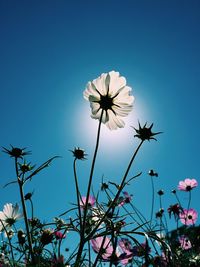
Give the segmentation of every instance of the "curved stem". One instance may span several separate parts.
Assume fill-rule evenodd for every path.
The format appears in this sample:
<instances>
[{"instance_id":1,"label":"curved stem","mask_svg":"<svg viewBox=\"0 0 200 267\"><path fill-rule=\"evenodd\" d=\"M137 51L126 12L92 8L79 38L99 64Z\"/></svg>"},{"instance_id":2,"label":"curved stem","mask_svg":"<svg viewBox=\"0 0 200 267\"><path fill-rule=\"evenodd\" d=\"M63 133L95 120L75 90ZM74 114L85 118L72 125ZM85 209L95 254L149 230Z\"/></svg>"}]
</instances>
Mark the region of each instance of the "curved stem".
<instances>
[{"instance_id":1,"label":"curved stem","mask_svg":"<svg viewBox=\"0 0 200 267\"><path fill-rule=\"evenodd\" d=\"M102 110L101 115L99 121L98 129L97 134L96 144L94 153L92 162L90 174L87 191L85 207L84 206L84 211L83 220L80 239L80 243L79 248L76 259L75 267L79 266L80 259L85 242L84 238L85 234L85 227L87 214L88 208L88 204L91 187L93 175L96 159L99 143L100 136L101 124L104 110Z\"/></svg>"},{"instance_id":2,"label":"curved stem","mask_svg":"<svg viewBox=\"0 0 200 267\"><path fill-rule=\"evenodd\" d=\"M113 209L112 214L114 211L113 207L114 207L116 202L120 195L121 191L122 191L125 184L125 182L131 167L134 160L138 152L144 141L143 139L139 144L132 157L127 168L123 178L122 179L121 184L114 198L104 215L88 236L87 239L91 238L100 225L104 220L110 211L112 209Z\"/></svg>"}]
</instances>

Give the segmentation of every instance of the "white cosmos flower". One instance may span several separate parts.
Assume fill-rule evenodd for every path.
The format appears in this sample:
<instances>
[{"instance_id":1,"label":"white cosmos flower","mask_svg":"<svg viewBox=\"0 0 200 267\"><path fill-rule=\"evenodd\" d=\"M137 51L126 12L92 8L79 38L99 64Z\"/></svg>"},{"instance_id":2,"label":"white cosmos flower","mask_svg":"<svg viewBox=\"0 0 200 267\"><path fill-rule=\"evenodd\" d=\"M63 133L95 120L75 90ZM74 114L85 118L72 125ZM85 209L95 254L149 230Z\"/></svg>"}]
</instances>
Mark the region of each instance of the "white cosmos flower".
<instances>
[{"instance_id":1,"label":"white cosmos flower","mask_svg":"<svg viewBox=\"0 0 200 267\"><path fill-rule=\"evenodd\" d=\"M18 204L14 205L10 203L8 203L4 205L3 211L0 211L0 230L4 229L4 227L11 227L15 222L21 218L22 218L22 214L19 212L19 208Z\"/></svg>"},{"instance_id":2,"label":"white cosmos flower","mask_svg":"<svg viewBox=\"0 0 200 267\"><path fill-rule=\"evenodd\" d=\"M100 74L101 76L94 80L88 83L86 88L84 92L84 98L90 101L90 104L92 113L91 117L95 119L100 119L102 113L102 122L106 124L107 127L111 130L124 127L125 124L121 117L126 117L132 109L132 105L134 100L134 98L130 93L132 89L126 85L126 80L124 76L120 76L119 72L111 71L112 72Z\"/></svg>"}]
</instances>

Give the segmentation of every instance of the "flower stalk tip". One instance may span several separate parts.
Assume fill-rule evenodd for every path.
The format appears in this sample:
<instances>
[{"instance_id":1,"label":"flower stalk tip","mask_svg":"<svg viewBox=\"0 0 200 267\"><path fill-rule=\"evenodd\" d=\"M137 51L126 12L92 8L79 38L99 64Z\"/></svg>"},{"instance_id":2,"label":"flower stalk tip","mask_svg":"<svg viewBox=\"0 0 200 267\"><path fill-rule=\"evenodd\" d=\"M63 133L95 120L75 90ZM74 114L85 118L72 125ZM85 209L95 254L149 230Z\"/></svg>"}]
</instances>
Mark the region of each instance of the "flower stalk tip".
<instances>
[{"instance_id":1,"label":"flower stalk tip","mask_svg":"<svg viewBox=\"0 0 200 267\"><path fill-rule=\"evenodd\" d=\"M152 132L153 124L153 123L149 126L151 127L147 127L147 123L146 122L142 128L139 121L138 124L139 124L139 128L137 129L133 127L132 127L136 132L137 133L133 136L136 137L142 140L143 141L148 140L146 141L154 140L158 141L157 140L154 136L162 133L163 132L158 132L154 133Z\"/></svg>"}]
</instances>

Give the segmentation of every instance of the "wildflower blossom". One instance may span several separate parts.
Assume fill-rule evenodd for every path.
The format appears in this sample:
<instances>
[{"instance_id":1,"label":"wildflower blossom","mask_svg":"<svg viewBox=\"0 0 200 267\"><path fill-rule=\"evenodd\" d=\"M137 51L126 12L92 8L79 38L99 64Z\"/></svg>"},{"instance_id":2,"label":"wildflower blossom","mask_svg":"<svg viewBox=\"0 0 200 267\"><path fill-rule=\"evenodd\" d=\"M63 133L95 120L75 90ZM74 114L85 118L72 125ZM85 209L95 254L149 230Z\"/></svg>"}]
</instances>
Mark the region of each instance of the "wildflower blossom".
<instances>
[{"instance_id":1,"label":"wildflower blossom","mask_svg":"<svg viewBox=\"0 0 200 267\"><path fill-rule=\"evenodd\" d=\"M69 150L74 154L72 155L76 158L74 159L82 160L87 159L84 157L88 155L84 153L86 152L82 149L78 147L75 147L74 150Z\"/></svg>"},{"instance_id":2,"label":"wildflower blossom","mask_svg":"<svg viewBox=\"0 0 200 267\"><path fill-rule=\"evenodd\" d=\"M185 236L183 236L179 237L179 239L180 245L183 250L187 250L191 248L192 246L192 245L189 239Z\"/></svg>"},{"instance_id":3,"label":"wildflower blossom","mask_svg":"<svg viewBox=\"0 0 200 267\"><path fill-rule=\"evenodd\" d=\"M120 239L117 246L115 249L115 252L110 238L108 237L103 237L101 236L91 240L91 244L93 249L96 253L100 253L102 255L100 255L103 260L106 261L112 262L114 264L121 263L122 265L126 265L130 262L131 262L133 256L132 247L132 246L129 240L125 238ZM103 246L102 244L103 242Z\"/></svg>"},{"instance_id":4,"label":"wildflower blossom","mask_svg":"<svg viewBox=\"0 0 200 267\"><path fill-rule=\"evenodd\" d=\"M157 213L156 211L156 218L162 218L164 211L163 207L162 209L161 207Z\"/></svg>"},{"instance_id":5,"label":"wildflower blossom","mask_svg":"<svg viewBox=\"0 0 200 267\"><path fill-rule=\"evenodd\" d=\"M182 210L182 209L178 203L177 203L173 205L170 205L168 209L167 210L169 214L170 219L171 218L171 214L173 214L175 219L177 219L178 218L180 213Z\"/></svg>"},{"instance_id":6,"label":"wildflower blossom","mask_svg":"<svg viewBox=\"0 0 200 267\"><path fill-rule=\"evenodd\" d=\"M1 231L4 227L11 227L15 222L21 218L22 218L22 214L19 212L19 208L18 204L14 205L10 203L8 203L4 205L3 211L0 211L0 227Z\"/></svg>"},{"instance_id":7,"label":"wildflower blossom","mask_svg":"<svg viewBox=\"0 0 200 267\"><path fill-rule=\"evenodd\" d=\"M40 241L44 246L52 242L53 238L53 230L49 229L45 229L43 230L42 230L41 234Z\"/></svg>"},{"instance_id":8,"label":"wildflower blossom","mask_svg":"<svg viewBox=\"0 0 200 267\"><path fill-rule=\"evenodd\" d=\"M18 242L21 246L22 245L25 243L26 239L25 240L25 235L24 231L20 229L19 231L18 229L17 236L18 238Z\"/></svg>"},{"instance_id":9,"label":"wildflower blossom","mask_svg":"<svg viewBox=\"0 0 200 267\"><path fill-rule=\"evenodd\" d=\"M111 130L124 127L125 124L121 117L126 117L130 112L132 110L132 106L134 98L130 93L132 89L126 85L126 80L124 77L120 76L119 72L111 71L112 72L100 74L101 76L94 80L88 83L85 91L84 92L84 98L90 101L90 105L92 113L91 117L95 119L100 119Z\"/></svg>"},{"instance_id":10,"label":"wildflower blossom","mask_svg":"<svg viewBox=\"0 0 200 267\"><path fill-rule=\"evenodd\" d=\"M14 147L11 145L12 150L11 148L10 150L4 147L3 148L3 152L4 152L10 155L10 157L19 158L23 158L23 156L31 154L30 153L30 151L27 151L26 153L25 149L27 148L21 148L23 149L16 147Z\"/></svg>"},{"instance_id":11,"label":"wildflower blossom","mask_svg":"<svg viewBox=\"0 0 200 267\"><path fill-rule=\"evenodd\" d=\"M151 169L148 173L151 177L152 176L158 177L158 173Z\"/></svg>"},{"instance_id":12,"label":"wildflower blossom","mask_svg":"<svg viewBox=\"0 0 200 267\"><path fill-rule=\"evenodd\" d=\"M135 246L134 245L132 249L133 251L135 256L141 257L145 255L145 253L148 254L152 251L151 250L149 246L146 242L142 243L138 244L140 245Z\"/></svg>"},{"instance_id":13,"label":"wildflower blossom","mask_svg":"<svg viewBox=\"0 0 200 267\"><path fill-rule=\"evenodd\" d=\"M161 132L153 133L152 131L153 123L149 126L151 127L146 127L147 123L145 123L145 124L142 128L139 122L139 129L137 129L133 127L136 132L136 135L133 136L136 137L142 140L143 141L147 140L149 141L153 139L153 140L157 140L154 137L154 136L159 134L163 132Z\"/></svg>"},{"instance_id":14,"label":"wildflower blossom","mask_svg":"<svg viewBox=\"0 0 200 267\"><path fill-rule=\"evenodd\" d=\"M28 193L24 196L25 201L26 200L31 200L32 196L33 196L33 192L30 192Z\"/></svg>"},{"instance_id":15,"label":"wildflower blossom","mask_svg":"<svg viewBox=\"0 0 200 267\"><path fill-rule=\"evenodd\" d=\"M59 231L55 231L54 234L54 235L57 240L63 239L67 236L66 235Z\"/></svg>"},{"instance_id":16,"label":"wildflower blossom","mask_svg":"<svg viewBox=\"0 0 200 267\"><path fill-rule=\"evenodd\" d=\"M51 267L65 266L68 267L66 266L70 267L70 265L64 265L64 258L62 254L61 256L57 257L55 255L53 259L52 257L51 263Z\"/></svg>"},{"instance_id":17,"label":"wildflower blossom","mask_svg":"<svg viewBox=\"0 0 200 267\"><path fill-rule=\"evenodd\" d=\"M191 208L192 209L186 210L188 209L184 209L179 215L180 220L183 224L187 225L191 225L195 224L197 220L198 214L195 210Z\"/></svg>"},{"instance_id":18,"label":"wildflower blossom","mask_svg":"<svg viewBox=\"0 0 200 267\"><path fill-rule=\"evenodd\" d=\"M131 262L132 259L134 255L133 250L133 248L131 243L127 238L123 238L119 240L118 244L122 251L121 260L120 259L121 263L121 264L126 265Z\"/></svg>"},{"instance_id":19,"label":"wildflower blossom","mask_svg":"<svg viewBox=\"0 0 200 267\"><path fill-rule=\"evenodd\" d=\"M160 196L162 196L164 193L164 191L162 190L160 190L156 193Z\"/></svg>"},{"instance_id":20,"label":"wildflower blossom","mask_svg":"<svg viewBox=\"0 0 200 267\"><path fill-rule=\"evenodd\" d=\"M113 246L112 246L110 238L106 237L104 237L100 236L96 238L91 240L91 245L94 251L94 252L99 253L99 251L101 255L100 255L102 259L107 260L109 260L113 252Z\"/></svg>"},{"instance_id":21,"label":"wildflower blossom","mask_svg":"<svg viewBox=\"0 0 200 267\"><path fill-rule=\"evenodd\" d=\"M178 187L179 190L184 191L190 191L194 188L198 186L198 181L197 183L196 179L190 179L188 178L183 181L180 181Z\"/></svg>"},{"instance_id":22,"label":"wildflower blossom","mask_svg":"<svg viewBox=\"0 0 200 267\"><path fill-rule=\"evenodd\" d=\"M89 196L88 203L88 207L93 207L96 201L95 197L93 196ZM82 196L80 201L80 205L83 210L86 204L86 196Z\"/></svg>"},{"instance_id":23,"label":"wildflower blossom","mask_svg":"<svg viewBox=\"0 0 200 267\"><path fill-rule=\"evenodd\" d=\"M20 171L25 174L26 173L34 169L35 165L32 166L31 163L26 163L26 161L24 161L23 164L19 163L18 163Z\"/></svg>"},{"instance_id":24,"label":"wildflower blossom","mask_svg":"<svg viewBox=\"0 0 200 267\"><path fill-rule=\"evenodd\" d=\"M119 202L118 206L122 206L131 202L132 198L132 194L130 195L129 196L128 192L124 191L126 192L123 192L124 197L119 198Z\"/></svg>"}]
</instances>

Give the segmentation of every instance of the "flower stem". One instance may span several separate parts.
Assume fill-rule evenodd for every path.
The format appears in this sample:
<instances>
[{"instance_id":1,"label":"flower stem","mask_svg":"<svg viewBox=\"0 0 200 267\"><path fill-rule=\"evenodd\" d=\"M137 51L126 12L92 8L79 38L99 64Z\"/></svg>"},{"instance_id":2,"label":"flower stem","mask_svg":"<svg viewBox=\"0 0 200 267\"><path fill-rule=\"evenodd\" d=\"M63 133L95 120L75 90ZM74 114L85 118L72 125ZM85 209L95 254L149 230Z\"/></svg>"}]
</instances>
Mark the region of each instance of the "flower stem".
<instances>
[{"instance_id":1,"label":"flower stem","mask_svg":"<svg viewBox=\"0 0 200 267\"><path fill-rule=\"evenodd\" d=\"M15 166L17 178L18 183L19 187L21 200L22 204L24 219L27 235L28 242L30 255L31 255L32 264L34 264L35 263L33 251L32 244L32 242L29 229L27 214L25 202L24 198L23 185L23 180L20 179L18 171L17 162L17 158L15 158Z\"/></svg>"},{"instance_id":2,"label":"flower stem","mask_svg":"<svg viewBox=\"0 0 200 267\"><path fill-rule=\"evenodd\" d=\"M11 252L11 255L13 263L13 267L17 266L15 264L15 263L13 250L11 242L11 239L7 230L2 220L0 218L0 223L1 223L5 232L7 236L10 248Z\"/></svg>"},{"instance_id":3,"label":"flower stem","mask_svg":"<svg viewBox=\"0 0 200 267\"><path fill-rule=\"evenodd\" d=\"M82 252L85 242L84 238L85 234L85 228L87 213L88 208L88 204L90 192L92 181L94 169L96 158L99 144L101 125L102 119L104 110L102 109L101 115L99 121L98 129L97 134L96 144L94 153L92 162L90 174L87 191L85 207L84 206L84 211L82 227L80 237L80 243L79 248L77 254L75 265L75 267L78 267L79 265Z\"/></svg>"},{"instance_id":4,"label":"flower stem","mask_svg":"<svg viewBox=\"0 0 200 267\"><path fill-rule=\"evenodd\" d=\"M114 198L104 215L101 219L88 236L87 239L90 239L95 232L98 228L100 225L104 220L112 208L112 213L114 213L114 209L113 208L116 202L120 195L120 194L124 187L125 183L127 177L133 162L138 152L144 141L143 139L139 144L134 153L130 161L125 173L123 177L119 188Z\"/></svg>"},{"instance_id":5,"label":"flower stem","mask_svg":"<svg viewBox=\"0 0 200 267\"><path fill-rule=\"evenodd\" d=\"M151 227L153 217L154 205L155 191L153 178L151 175L151 179L152 193L152 205L151 209L150 224L150 229Z\"/></svg>"},{"instance_id":6,"label":"flower stem","mask_svg":"<svg viewBox=\"0 0 200 267\"><path fill-rule=\"evenodd\" d=\"M191 202L191 189L189 192L189 197L187 210L189 210Z\"/></svg>"},{"instance_id":7,"label":"flower stem","mask_svg":"<svg viewBox=\"0 0 200 267\"><path fill-rule=\"evenodd\" d=\"M76 170L76 160L77 160L75 157L73 167L74 172L75 184L76 190L77 202L78 210L80 225L80 230L81 232L82 224L81 210L80 207L80 193L78 184L78 180Z\"/></svg>"}]
</instances>

